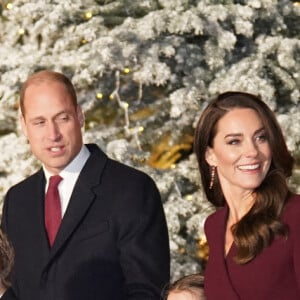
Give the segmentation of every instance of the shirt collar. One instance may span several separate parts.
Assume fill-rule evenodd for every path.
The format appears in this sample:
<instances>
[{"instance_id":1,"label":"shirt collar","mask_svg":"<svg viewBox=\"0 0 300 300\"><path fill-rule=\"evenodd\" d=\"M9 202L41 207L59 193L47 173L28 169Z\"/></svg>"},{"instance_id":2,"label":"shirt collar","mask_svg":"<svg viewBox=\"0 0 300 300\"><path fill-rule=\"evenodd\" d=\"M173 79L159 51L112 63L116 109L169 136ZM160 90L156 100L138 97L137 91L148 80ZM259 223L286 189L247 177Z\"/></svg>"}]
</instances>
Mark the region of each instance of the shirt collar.
<instances>
[{"instance_id":1,"label":"shirt collar","mask_svg":"<svg viewBox=\"0 0 300 300\"><path fill-rule=\"evenodd\" d=\"M59 174L61 177L66 178L70 176L75 176L73 175L79 174L90 155L90 153L88 149L85 145L83 145L80 151L75 157ZM47 182L52 175L43 165L43 168Z\"/></svg>"}]
</instances>

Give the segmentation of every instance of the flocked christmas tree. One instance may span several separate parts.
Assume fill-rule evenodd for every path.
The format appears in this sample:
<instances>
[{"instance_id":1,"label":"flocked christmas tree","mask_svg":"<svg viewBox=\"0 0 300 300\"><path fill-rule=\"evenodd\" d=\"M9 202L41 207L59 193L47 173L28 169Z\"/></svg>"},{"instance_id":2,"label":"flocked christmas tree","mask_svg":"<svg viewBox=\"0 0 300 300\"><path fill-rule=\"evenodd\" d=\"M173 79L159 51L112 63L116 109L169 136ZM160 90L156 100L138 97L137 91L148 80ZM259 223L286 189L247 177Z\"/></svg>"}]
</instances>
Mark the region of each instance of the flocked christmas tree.
<instances>
[{"instance_id":1,"label":"flocked christmas tree","mask_svg":"<svg viewBox=\"0 0 300 300\"><path fill-rule=\"evenodd\" d=\"M42 69L51 69L64 72L75 84L86 117L85 142L95 142L111 157L149 173L155 180L161 192L169 228L172 257L172 278L202 270L208 253L203 232L203 223L206 217L213 209L207 202L202 192L195 158L192 152L193 133L195 122L209 99L217 93L232 90L240 90L259 94L275 111L284 130L288 145L297 160L299 170L300 144L300 73L300 3L284 0L197 1L193 0L38 0L34 1L22 0L9 1L1 0L0 5L0 195L1 202L9 187L30 174L39 167L39 163L31 157L27 143L20 131L18 123L18 91L22 82L33 72ZM300 189L299 174L296 169L290 185L295 189Z\"/></svg>"}]
</instances>

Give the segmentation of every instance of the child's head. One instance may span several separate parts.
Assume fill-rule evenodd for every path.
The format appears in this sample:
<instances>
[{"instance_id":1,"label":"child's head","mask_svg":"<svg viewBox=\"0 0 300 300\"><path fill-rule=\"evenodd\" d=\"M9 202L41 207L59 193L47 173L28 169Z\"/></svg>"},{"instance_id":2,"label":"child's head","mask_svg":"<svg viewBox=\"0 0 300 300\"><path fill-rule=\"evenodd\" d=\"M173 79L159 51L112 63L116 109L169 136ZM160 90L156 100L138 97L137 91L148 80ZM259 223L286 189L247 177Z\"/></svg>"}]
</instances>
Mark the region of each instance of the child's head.
<instances>
[{"instance_id":1,"label":"child's head","mask_svg":"<svg viewBox=\"0 0 300 300\"><path fill-rule=\"evenodd\" d=\"M167 291L165 300L205 300L204 289L203 276L199 274L193 274L182 277L170 285Z\"/></svg>"},{"instance_id":2,"label":"child's head","mask_svg":"<svg viewBox=\"0 0 300 300\"><path fill-rule=\"evenodd\" d=\"M205 299L204 296L203 292L195 291L196 292L190 291L171 291L173 292L169 293L167 300L200 300Z\"/></svg>"}]
</instances>

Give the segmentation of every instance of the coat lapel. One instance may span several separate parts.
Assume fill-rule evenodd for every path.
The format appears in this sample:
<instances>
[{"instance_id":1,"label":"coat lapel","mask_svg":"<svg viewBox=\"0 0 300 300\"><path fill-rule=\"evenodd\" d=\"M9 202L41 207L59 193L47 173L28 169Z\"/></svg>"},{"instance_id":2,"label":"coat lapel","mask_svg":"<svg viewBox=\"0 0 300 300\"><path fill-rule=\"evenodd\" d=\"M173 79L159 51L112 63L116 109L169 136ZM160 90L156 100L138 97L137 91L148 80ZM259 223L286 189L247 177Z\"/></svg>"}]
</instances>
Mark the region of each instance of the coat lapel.
<instances>
[{"instance_id":1,"label":"coat lapel","mask_svg":"<svg viewBox=\"0 0 300 300\"><path fill-rule=\"evenodd\" d=\"M28 186L29 191L24 191L24 195L30 195L30 198L25 199L27 204L25 209L29 211L26 213L28 217L26 221L29 225L27 238L28 240L28 244L33 245L32 247L35 249L40 249L36 253L37 256L42 256L41 259L46 260L49 254L49 247L46 230L45 231L44 214L44 207L45 185L45 179L44 174L41 168L35 175L30 178L31 182Z\"/></svg>"},{"instance_id":2,"label":"coat lapel","mask_svg":"<svg viewBox=\"0 0 300 300\"><path fill-rule=\"evenodd\" d=\"M102 172L107 161L107 156L95 145L87 145L91 154L83 169L80 174L71 196L68 207L63 219L53 246L50 252L49 263L54 258L58 251L68 240L75 231L78 226L83 220L87 212L95 199L95 194L92 190L100 184Z\"/></svg>"},{"instance_id":3,"label":"coat lapel","mask_svg":"<svg viewBox=\"0 0 300 300\"><path fill-rule=\"evenodd\" d=\"M235 289L232 283L229 271L228 272L227 259L228 255L230 255L233 249L234 245L231 246L231 248L227 254L227 257L224 257L224 253L225 237L226 226L229 210L227 206L226 206L222 213L223 214L221 218L220 217L220 222L221 222L218 227L220 231L218 233L220 244L218 245L219 249L219 253L222 255L217 256L220 258L220 262L219 262L222 267L220 269L222 279L223 277L224 285L227 287L226 292L226 296L224 299L236 300L241 299L235 290Z\"/></svg>"},{"instance_id":4,"label":"coat lapel","mask_svg":"<svg viewBox=\"0 0 300 300\"><path fill-rule=\"evenodd\" d=\"M34 189L33 190L32 198L38 200L34 202L36 206L35 208L32 208L38 210L34 213L32 213L31 221L35 224L36 235L40 238L37 239L40 240L42 244L42 249L47 248L48 248L48 241L47 234L45 229L44 214L44 206L45 186L45 182L46 182L43 171L44 170L40 169L37 174L37 182ZM34 233L33 236L35 236Z\"/></svg>"}]
</instances>

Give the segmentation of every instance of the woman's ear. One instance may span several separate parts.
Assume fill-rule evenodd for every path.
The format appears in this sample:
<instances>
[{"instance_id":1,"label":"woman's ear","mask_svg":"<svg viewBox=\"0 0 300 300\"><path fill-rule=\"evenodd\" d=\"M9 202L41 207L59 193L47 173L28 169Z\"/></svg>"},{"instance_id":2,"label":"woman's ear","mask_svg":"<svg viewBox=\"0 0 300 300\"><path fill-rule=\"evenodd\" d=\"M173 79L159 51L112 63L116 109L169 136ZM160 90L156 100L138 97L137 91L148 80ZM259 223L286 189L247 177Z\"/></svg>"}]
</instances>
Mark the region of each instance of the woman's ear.
<instances>
[{"instance_id":1,"label":"woman's ear","mask_svg":"<svg viewBox=\"0 0 300 300\"><path fill-rule=\"evenodd\" d=\"M207 147L205 154L205 158L207 163L211 166L216 166L216 159L213 148L209 147Z\"/></svg>"}]
</instances>

